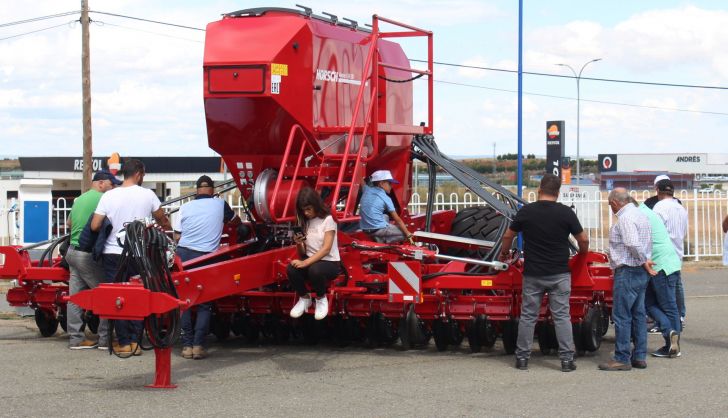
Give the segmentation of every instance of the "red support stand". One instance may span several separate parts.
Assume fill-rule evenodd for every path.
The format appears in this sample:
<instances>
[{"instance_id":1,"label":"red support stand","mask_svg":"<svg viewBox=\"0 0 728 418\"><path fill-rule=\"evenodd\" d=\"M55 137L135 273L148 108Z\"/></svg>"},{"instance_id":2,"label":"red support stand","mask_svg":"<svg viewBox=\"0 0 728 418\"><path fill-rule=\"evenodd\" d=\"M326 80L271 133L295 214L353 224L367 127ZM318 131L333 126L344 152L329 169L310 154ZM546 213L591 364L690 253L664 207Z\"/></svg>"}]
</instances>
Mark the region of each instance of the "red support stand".
<instances>
[{"instance_id":1,"label":"red support stand","mask_svg":"<svg viewBox=\"0 0 728 418\"><path fill-rule=\"evenodd\" d=\"M172 348L158 348L154 347L155 359L155 374L154 383L149 385L144 386L148 388L163 389L170 389L175 388L178 386L171 383L171 360Z\"/></svg>"}]
</instances>

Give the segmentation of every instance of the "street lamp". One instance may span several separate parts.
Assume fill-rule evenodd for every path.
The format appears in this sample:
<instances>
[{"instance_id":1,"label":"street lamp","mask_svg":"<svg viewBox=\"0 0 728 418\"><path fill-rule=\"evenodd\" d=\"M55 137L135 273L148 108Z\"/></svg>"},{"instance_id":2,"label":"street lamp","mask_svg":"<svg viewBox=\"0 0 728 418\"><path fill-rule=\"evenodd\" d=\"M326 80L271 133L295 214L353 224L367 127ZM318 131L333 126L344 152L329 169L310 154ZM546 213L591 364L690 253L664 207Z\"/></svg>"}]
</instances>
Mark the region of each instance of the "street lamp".
<instances>
[{"instance_id":1,"label":"street lamp","mask_svg":"<svg viewBox=\"0 0 728 418\"><path fill-rule=\"evenodd\" d=\"M580 175L580 81L582 73L586 66L593 62L600 61L601 57L587 62L583 65L578 73L570 65L561 63L554 65L565 67L571 70L576 80L577 86L577 156L576 175L577 183L580 183L581 178Z\"/></svg>"}]
</instances>

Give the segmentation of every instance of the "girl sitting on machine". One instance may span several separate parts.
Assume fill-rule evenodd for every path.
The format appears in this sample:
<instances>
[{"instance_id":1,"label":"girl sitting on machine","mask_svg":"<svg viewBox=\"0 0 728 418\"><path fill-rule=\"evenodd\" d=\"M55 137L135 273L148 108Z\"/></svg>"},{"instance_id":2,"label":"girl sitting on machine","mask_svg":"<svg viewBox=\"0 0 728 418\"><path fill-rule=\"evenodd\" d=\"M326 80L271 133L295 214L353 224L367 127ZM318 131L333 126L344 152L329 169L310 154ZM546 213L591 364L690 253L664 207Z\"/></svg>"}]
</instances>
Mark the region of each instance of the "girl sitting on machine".
<instances>
[{"instance_id":1,"label":"girl sitting on machine","mask_svg":"<svg viewBox=\"0 0 728 418\"><path fill-rule=\"evenodd\" d=\"M298 318L307 311L312 303L312 296L306 285L307 281L316 295L315 314L315 319L320 320L326 317L328 313L328 301L326 297L326 291L328 282L340 273L340 259L336 235L337 231L337 225L321 198L313 189L305 187L298 194L296 204L298 227L294 229L294 238L299 258L292 260L287 268L289 282L299 297L297 302L289 313L292 318Z\"/></svg>"}]
</instances>

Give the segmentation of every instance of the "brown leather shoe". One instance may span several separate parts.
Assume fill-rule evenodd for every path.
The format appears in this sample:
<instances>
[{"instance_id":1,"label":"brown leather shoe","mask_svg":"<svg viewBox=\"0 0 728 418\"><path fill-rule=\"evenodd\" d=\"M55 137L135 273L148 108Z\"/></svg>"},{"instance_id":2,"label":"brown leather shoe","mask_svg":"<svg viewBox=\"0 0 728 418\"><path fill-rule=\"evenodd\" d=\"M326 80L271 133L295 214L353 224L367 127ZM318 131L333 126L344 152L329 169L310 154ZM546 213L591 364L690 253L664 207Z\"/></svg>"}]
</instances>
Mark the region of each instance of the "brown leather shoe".
<instances>
[{"instance_id":1,"label":"brown leather shoe","mask_svg":"<svg viewBox=\"0 0 728 418\"><path fill-rule=\"evenodd\" d=\"M207 353L204 347L200 346L193 346L192 351L192 355L195 360L203 359L207 357Z\"/></svg>"},{"instance_id":2,"label":"brown leather shoe","mask_svg":"<svg viewBox=\"0 0 728 418\"><path fill-rule=\"evenodd\" d=\"M632 368L631 364L627 364L619 362L615 360L612 360L606 363L603 363L598 366L599 370L608 371L628 371Z\"/></svg>"},{"instance_id":3,"label":"brown leather shoe","mask_svg":"<svg viewBox=\"0 0 728 418\"><path fill-rule=\"evenodd\" d=\"M181 354L182 357L186 359L192 359L193 357L193 348L190 346L186 346L184 347L183 348Z\"/></svg>"},{"instance_id":4,"label":"brown leather shoe","mask_svg":"<svg viewBox=\"0 0 728 418\"><path fill-rule=\"evenodd\" d=\"M114 346L114 352L119 355L126 357L131 356L132 354L132 350L130 345L126 345L122 346L121 345L118 345Z\"/></svg>"},{"instance_id":5,"label":"brown leather shoe","mask_svg":"<svg viewBox=\"0 0 728 418\"><path fill-rule=\"evenodd\" d=\"M631 363L632 368L641 369L645 369L647 368L647 364L646 361L642 360L633 360Z\"/></svg>"},{"instance_id":6,"label":"brown leather shoe","mask_svg":"<svg viewBox=\"0 0 728 418\"><path fill-rule=\"evenodd\" d=\"M143 350L141 348L138 343L132 342L130 345L131 351L134 356L140 356L143 354Z\"/></svg>"},{"instance_id":7,"label":"brown leather shoe","mask_svg":"<svg viewBox=\"0 0 728 418\"><path fill-rule=\"evenodd\" d=\"M93 349L97 347L98 346L97 342L89 340L83 340L83 341L77 344L71 345L68 347L73 350L89 349Z\"/></svg>"}]
</instances>

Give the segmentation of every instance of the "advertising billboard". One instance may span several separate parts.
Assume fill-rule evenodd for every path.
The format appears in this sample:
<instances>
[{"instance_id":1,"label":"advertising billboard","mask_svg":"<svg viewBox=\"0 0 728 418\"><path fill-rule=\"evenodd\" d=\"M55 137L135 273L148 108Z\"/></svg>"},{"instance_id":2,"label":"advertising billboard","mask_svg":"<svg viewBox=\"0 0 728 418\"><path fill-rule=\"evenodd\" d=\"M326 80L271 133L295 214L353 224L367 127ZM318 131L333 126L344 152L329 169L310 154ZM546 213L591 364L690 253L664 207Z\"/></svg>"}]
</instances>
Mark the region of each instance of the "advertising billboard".
<instances>
[{"instance_id":1,"label":"advertising billboard","mask_svg":"<svg viewBox=\"0 0 728 418\"><path fill-rule=\"evenodd\" d=\"M561 165L564 155L564 140L565 136L564 132L565 126L565 121L547 121L546 126L546 172L561 178L562 169Z\"/></svg>"}]
</instances>

